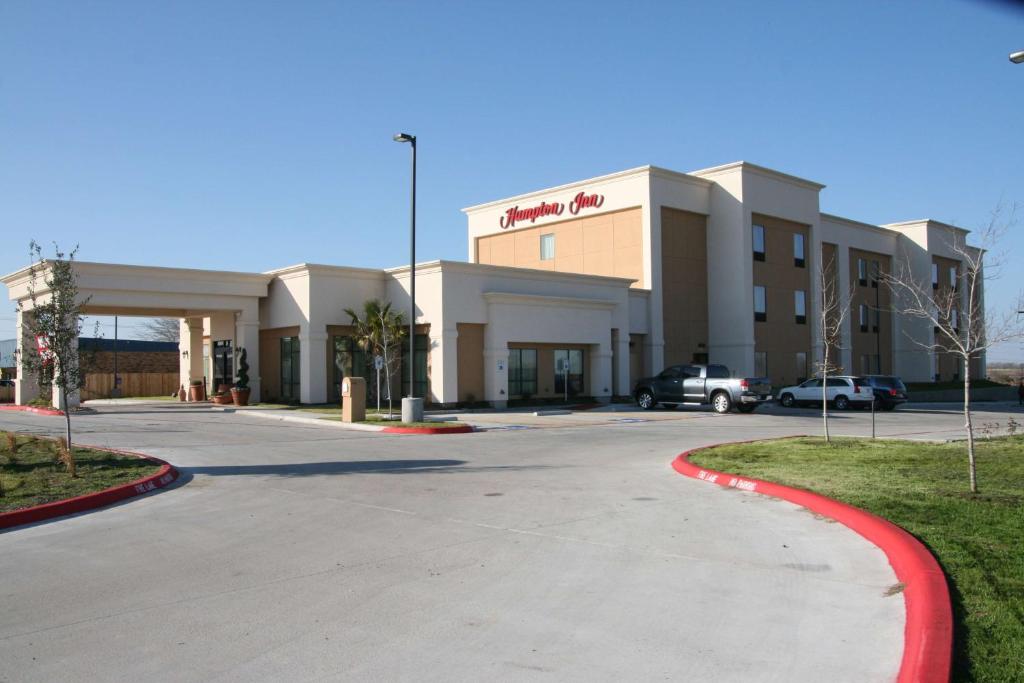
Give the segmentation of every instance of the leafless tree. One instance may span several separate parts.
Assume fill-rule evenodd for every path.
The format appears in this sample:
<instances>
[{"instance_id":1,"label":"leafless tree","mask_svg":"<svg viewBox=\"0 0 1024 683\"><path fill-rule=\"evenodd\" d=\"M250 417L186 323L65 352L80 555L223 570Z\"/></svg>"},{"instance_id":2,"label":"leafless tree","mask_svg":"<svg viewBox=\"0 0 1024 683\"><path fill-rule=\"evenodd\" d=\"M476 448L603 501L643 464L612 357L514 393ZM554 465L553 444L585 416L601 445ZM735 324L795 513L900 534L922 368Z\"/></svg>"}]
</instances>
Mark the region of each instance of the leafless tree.
<instances>
[{"instance_id":1,"label":"leafless tree","mask_svg":"<svg viewBox=\"0 0 1024 683\"><path fill-rule=\"evenodd\" d=\"M953 286L937 286L913 277L908 261L899 263L884 279L894 295L895 308L901 314L925 321L935 331L931 339L918 339L908 335L913 343L931 352L953 355L963 367L963 408L966 434L970 489L973 494L978 492L970 393L971 383L971 360L979 358L992 346L1020 338L1024 332L1016 314L1024 300L1020 297L1018 307L1012 311L986 312L982 299L983 283L997 278L1005 255L993 249L1014 222L1015 206L1007 212L1001 207L996 207L987 225L976 233L977 247L966 244L966 231L952 229L947 232L947 247L959 262Z\"/></svg>"},{"instance_id":2,"label":"leafless tree","mask_svg":"<svg viewBox=\"0 0 1024 683\"><path fill-rule=\"evenodd\" d=\"M179 342L179 320L175 318L154 318L141 324L143 330L142 335L145 339L153 341Z\"/></svg>"},{"instance_id":3,"label":"leafless tree","mask_svg":"<svg viewBox=\"0 0 1024 683\"><path fill-rule=\"evenodd\" d=\"M845 291L841 289L838 280L837 264L834 257L830 257L826 263L824 260L819 270L819 289L821 293L820 308L818 322L822 345L821 358L815 364L822 381L822 412L825 441L830 444L828 405L828 375L839 370L841 366L833 355L840 352L842 345L842 330L846 319L850 314L853 291L852 286Z\"/></svg>"}]
</instances>

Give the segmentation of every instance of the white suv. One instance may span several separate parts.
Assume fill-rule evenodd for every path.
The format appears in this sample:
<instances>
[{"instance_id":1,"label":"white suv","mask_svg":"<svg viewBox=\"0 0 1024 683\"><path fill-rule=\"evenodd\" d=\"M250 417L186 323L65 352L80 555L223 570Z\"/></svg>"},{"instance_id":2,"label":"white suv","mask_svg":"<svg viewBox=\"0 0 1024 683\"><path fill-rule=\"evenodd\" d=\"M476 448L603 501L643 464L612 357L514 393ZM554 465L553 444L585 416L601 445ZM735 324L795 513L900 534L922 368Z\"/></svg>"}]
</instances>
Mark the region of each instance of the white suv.
<instances>
[{"instance_id":1,"label":"white suv","mask_svg":"<svg viewBox=\"0 0 1024 683\"><path fill-rule=\"evenodd\" d=\"M829 376L826 387L828 401L838 410L869 407L874 398L874 391L864 378L852 376ZM822 400L822 378L814 378L806 381L799 385L782 388L778 393L779 403L785 407L809 404L820 404Z\"/></svg>"}]
</instances>

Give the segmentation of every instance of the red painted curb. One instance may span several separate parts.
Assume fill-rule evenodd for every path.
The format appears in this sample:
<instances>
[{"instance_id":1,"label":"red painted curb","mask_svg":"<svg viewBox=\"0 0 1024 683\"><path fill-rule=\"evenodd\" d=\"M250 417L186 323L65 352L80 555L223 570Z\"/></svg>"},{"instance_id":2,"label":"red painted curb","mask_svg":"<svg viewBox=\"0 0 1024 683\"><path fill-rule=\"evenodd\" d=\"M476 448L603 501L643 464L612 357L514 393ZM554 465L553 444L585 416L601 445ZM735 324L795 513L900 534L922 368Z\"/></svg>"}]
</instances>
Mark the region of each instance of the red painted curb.
<instances>
[{"instance_id":1,"label":"red painted curb","mask_svg":"<svg viewBox=\"0 0 1024 683\"><path fill-rule=\"evenodd\" d=\"M951 605L945 576L936 560L923 544L905 530L885 519L861 509L815 493L775 483L702 468L689 462L691 454L716 447L710 446L683 452L673 461L672 466L680 474L721 486L755 492L783 499L835 520L856 532L881 549L886 555L898 579L902 583L906 614L904 651L897 680L901 683L946 683L950 680L953 634Z\"/></svg>"},{"instance_id":2,"label":"red painted curb","mask_svg":"<svg viewBox=\"0 0 1024 683\"><path fill-rule=\"evenodd\" d=\"M52 416L64 416L64 412L58 409L48 408L42 408L33 406L13 405L0 405L0 410L19 411Z\"/></svg>"},{"instance_id":3,"label":"red painted curb","mask_svg":"<svg viewBox=\"0 0 1024 683\"><path fill-rule=\"evenodd\" d=\"M380 431L383 433L408 434L453 434L470 433L476 430L470 425L460 425L452 427L385 427Z\"/></svg>"},{"instance_id":4,"label":"red painted curb","mask_svg":"<svg viewBox=\"0 0 1024 683\"><path fill-rule=\"evenodd\" d=\"M167 486L178 478L179 473L174 466L158 458L138 453L91 446L80 447L138 457L163 465L158 472L131 482L88 494L23 509L0 513L0 529L5 529L99 508Z\"/></svg>"}]
</instances>

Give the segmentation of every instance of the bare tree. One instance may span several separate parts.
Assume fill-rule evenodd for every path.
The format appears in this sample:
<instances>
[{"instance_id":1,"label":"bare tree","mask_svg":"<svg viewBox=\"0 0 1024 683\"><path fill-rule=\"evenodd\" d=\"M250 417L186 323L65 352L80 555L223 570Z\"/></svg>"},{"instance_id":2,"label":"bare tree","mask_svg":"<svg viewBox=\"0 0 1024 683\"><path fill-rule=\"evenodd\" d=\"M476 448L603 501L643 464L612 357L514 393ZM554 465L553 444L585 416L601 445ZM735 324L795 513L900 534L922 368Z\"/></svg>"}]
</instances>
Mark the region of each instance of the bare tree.
<instances>
[{"instance_id":1,"label":"bare tree","mask_svg":"<svg viewBox=\"0 0 1024 683\"><path fill-rule=\"evenodd\" d=\"M179 320L175 318L154 318L141 324L143 330L142 335L146 340L157 341L178 342L180 329L179 324Z\"/></svg>"},{"instance_id":2,"label":"bare tree","mask_svg":"<svg viewBox=\"0 0 1024 683\"><path fill-rule=\"evenodd\" d=\"M26 312L21 301L18 309L31 314L22 316L29 333L38 343L26 345L23 352L23 365L31 372L41 377L52 377L51 381L59 391L59 402L65 416L66 426L66 450L61 455L71 476L76 476L71 434L71 411L67 396L84 386L85 375L79 361L78 338L82 328L82 312L89 299L80 299L74 265L78 246L65 255L55 244L55 259L43 259L41 247L33 240L29 246L33 261L27 288L32 309Z\"/></svg>"},{"instance_id":3,"label":"bare tree","mask_svg":"<svg viewBox=\"0 0 1024 683\"><path fill-rule=\"evenodd\" d=\"M980 358L991 346L1020 338L1023 332L1015 310L995 313L985 311L982 299L983 283L998 277L1004 256L992 250L1013 223L1014 207L1006 217L1002 208L997 206L986 226L977 232L977 247L966 244L966 231L951 229L947 235L947 246L959 261L955 279L946 287L915 279L908 262L900 263L884 280L893 293L897 310L904 315L925 321L934 331L931 339L918 339L908 335L913 343L933 353L942 353L954 356L963 368L963 410L965 421L970 488L972 494L978 491L970 392L971 384L971 360Z\"/></svg>"},{"instance_id":4,"label":"bare tree","mask_svg":"<svg viewBox=\"0 0 1024 683\"><path fill-rule=\"evenodd\" d=\"M844 291L839 287L837 265L833 255L825 262L824 260L819 270L819 289L821 293L821 303L818 322L822 345L821 359L815 363L822 382L822 411L825 442L830 443L828 404L828 375L839 370L841 366L833 355L840 352L842 344L842 330L846 319L850 314L853 291L852 286Z\"/></svg>"}]
</instances>

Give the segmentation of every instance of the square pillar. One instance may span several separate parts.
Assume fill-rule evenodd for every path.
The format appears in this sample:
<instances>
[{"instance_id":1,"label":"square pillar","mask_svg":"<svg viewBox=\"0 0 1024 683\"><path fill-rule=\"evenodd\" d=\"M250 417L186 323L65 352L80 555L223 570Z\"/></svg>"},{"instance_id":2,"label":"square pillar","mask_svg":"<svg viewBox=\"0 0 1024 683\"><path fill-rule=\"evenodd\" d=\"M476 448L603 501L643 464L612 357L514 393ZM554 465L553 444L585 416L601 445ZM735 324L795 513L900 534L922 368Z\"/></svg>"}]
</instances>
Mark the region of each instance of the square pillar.
<instances>
[{"instance_id":1,"label":"square pillar","mask_svg":"<svg viewBox=\"0 0 1024 683\"><path fill-rule=\"evenodd\" d=\"M58 381L60 373L57 369L56 363L54 363L54 381L52 387L51 405L55 408L66 411L77 409L80 404L80 390L77 388L68 388L66 392L66 396L62 396L62 391L58 385ZM71 343L72 352L67 360L67 363L71 371L77 370L79 364L78 351L78 338L77 333Z\"/></svg>"},{"instance_id":2,"label":"square pillar","mask_svg":"<svg viewBox=\"0 0 1024 683\"><path fill-rule=\"evenodd\" d=\"M838 293L840 304L848 308L846 315L841 324L839 358L834 360L841 365L844 373L854 373L852 350L852 336L851 332L852 320L854 313L849 295L851 291L851 281L849 247L844 245L839 245L837 249L838 269Z\"/></svg>"},{"instance_id":3,"label":"square pillar","mask_svg":"<svg viewBox=\"0 0 1024 683\"><path fill-rule=\"evenodd\" d=\"M306 404L327 403L327 339L326 326L301 325L300 330L300 402Z\"/></svg>"},{"instance_id":4,"label":"square pillar","mask_svg":"<svg viewBox=\"0 0 1024 683\"><path fill-rule=\"evenodd\" d=\"M614 378L613 383L613 395L620 396L629 396L632 391L630 372L630 335L619 330L614 342L613 367Z\"/></svg>"},{"instance_id":5,"label":"square pillar","mask_svg":"<svg viewBox=\"0 0 1024 683\"><path fill-rule=\"evenodd\" d=\"M455 405L458 401L458 329L450 328L440 330L440 334L435 334L433 325L429 343L429 384L432 403L447 405Z\"/></svg>"},{"instance_id":6,"label":"square pillar","mask_svg":"<svg viewBox=\"0 0 1024 683\"><path fill-rule=\"evenodd\" d=\"M260 373L259 360L260 356L259 339L260 322L247 320L240 317L236 322L235 345L236 354L239 349L246 349L246 358L249 368L250 403L260 402ZM236 380L238 369L238 359L236 355L235 366ZM300 341L300 355L302 350Z\"/></svg>"},{"instance_id":7,"label":"square pillar","mask_svg":"<svg viewBox=\"0 0 1024 683\"><path fill-rule=\"evenodd\" d=\"M590 346L590 393L598 402L609 402L612 395L613 379L612 355L610 345L600 344Z\"/></svg>"},{"instance_id":8,"label":"square pillar","mask_svg":"<svg viewBox=\"0 0 1024 683\"><path fill-rule=\"evenodd\" d=\"M204 334L204 319L200 317L182 319L179 328L180 332L179 345L180 356L179 363L179 384L184 387L186 393L190 398L190 385L192 380L204 380L203 340Z\"/></svg>"},{"instance_id":9,"label":"square pillar","mask_svg":"<svg viewBox=\"0 0 1024 683\"><path fill-rule=\"evenodd\" d=\"M15 404L20 405L26 405L40 395L40 387L36 376L28 370L25 364L26 353L27 349L34 348L35 342L31 335L26 317L33 315L30 312L18 310L16 320L16 337L17 341L16 356L17 376L15 380Z\"/></svg>"}]
</instances>

